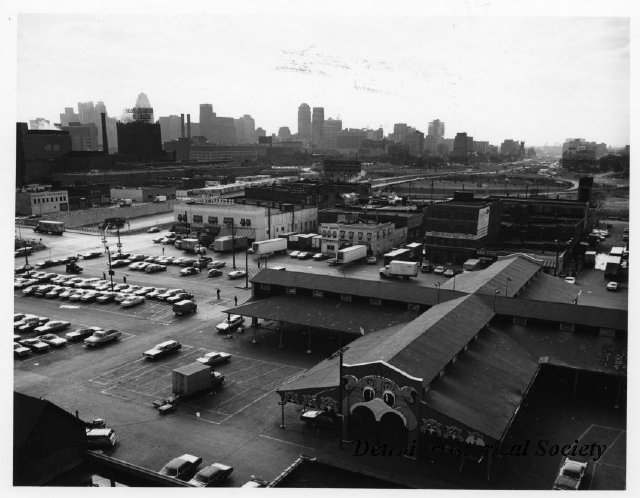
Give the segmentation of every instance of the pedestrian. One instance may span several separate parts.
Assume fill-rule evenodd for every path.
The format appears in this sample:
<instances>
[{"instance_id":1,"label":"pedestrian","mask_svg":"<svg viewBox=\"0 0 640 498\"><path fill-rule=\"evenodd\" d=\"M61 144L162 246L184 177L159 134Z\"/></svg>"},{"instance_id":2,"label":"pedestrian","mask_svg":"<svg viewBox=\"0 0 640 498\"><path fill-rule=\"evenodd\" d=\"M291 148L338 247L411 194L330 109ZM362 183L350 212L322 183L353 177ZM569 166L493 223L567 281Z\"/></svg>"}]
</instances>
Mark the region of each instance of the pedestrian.
<instances>
[{"instance_id":1,"label":"pedestrian","mask_svg":"<svg viewBox=\"0 0 640 498\"><path fill-rule=\"evenodd\" d=\"M106 280L106 274L107 273L103 272L103 278L102 276L103 280Z\"/></svg>"},{"instance_id":2,"label":"pedestrian","mask_svg":"<svg viewBox=\"0 0 640 498\"><path fill-rule=\"evenodd\" d=\"M234 296L234 300L236 307L238 303L238 301L237 296Z\"/></svg>"},{"instance_id":3,"label":"pedestrian","mask_svg":"<svg viewBox=\"0 0 640 498\"><path fill-rule=\"evenodd\" d=\"M123 283L126 284L126 276L123 276Z\"/></svg>"},{"instance_id":4,"label":"pedestrian","mask_svg":"<svg viewBox=\"0 0 640 498\"><path fill-rule=\"evenodd\" d=\"M220 289L216 289L217 294L217 298L219 301L220 297Z\"/></svg>"},{"instance_id":5,"label":"pedestrian","mask_svg":"<svg viewBox=\"0 0 640 498\"><path fill-rule=\"evenodd\" d=\"M260 266L261 264L259 259L257 264L258 268L259 270L260 268Z\"/></svg>"},{"instance_id":6,"label":"pedestrian","mask_svg":"<svg viewBox=\"0 0 640 498\"><path fill-rule=\"evenodd\" d=\"M162 253L164 256L165 252L165 249L163 245L162 249Z\"/></svg>"}]
</instances>

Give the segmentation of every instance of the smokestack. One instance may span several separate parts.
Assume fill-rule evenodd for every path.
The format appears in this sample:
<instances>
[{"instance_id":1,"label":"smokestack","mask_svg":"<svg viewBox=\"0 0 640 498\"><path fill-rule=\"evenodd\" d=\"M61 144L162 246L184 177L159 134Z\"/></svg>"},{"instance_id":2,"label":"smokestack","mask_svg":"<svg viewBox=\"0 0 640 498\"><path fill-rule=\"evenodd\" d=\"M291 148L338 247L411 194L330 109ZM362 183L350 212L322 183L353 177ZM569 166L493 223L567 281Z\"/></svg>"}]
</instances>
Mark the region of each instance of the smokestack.
<instances>
[{"instance_id":1,"label":"smokestack","mask_svg":"<svg viewBox=\"0 0 640 498\"><path fill-rule=\"evenodd\" d=\"M191 129L190 118L190 114L187 114L187 137L190 141L191 137Z\"/></svg>"},{"instance_id":2,"label":"smokestack","mask_svg":"<svg viewBox=\"0 0 640 498\"><path fill-rule=\"evenodd\" d=\"M184 114L181 114L181 138L185 139L185 127Z\"/></svg>"},{"instance_id":3,"label":"smokestack","mask_svg":"<svg viewBox=\"0 0 640 498\"><path fill-rule=\"evenodd\" d=\"M102 138L103 150L103 152L107 155L109 154L108 141L107 137L106 124L106 113L101 113Z\"/></svg>"}]
</instances>

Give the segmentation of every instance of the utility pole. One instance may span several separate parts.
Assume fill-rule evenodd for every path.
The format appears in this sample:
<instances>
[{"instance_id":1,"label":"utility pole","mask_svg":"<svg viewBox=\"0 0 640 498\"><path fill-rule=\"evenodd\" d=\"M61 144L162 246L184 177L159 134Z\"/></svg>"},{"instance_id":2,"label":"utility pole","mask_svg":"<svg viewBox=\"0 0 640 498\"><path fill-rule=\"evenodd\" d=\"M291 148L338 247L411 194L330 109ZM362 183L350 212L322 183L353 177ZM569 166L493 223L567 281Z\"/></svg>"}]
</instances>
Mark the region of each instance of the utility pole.
<instances>
[{"instance_id":1,"label":"utility pole","mask_svg":"<svg viewBox=\"0 0 640 498\"><path fill-rule=\"evenodd\" d=\"M249 288L248 281L248 269L249 271L248 264L248 245L245 249L245 288Z\"/></svg>"},{"instance_id":2,"label":"utility pole","mask_svg":"<svg viewBox=\"0 0 640 498\"><path fill-rule=\"evenodd\" d=\"M114 271L112 269L111 257L109 247L105 246L107 251L108 259L108 263L109 273L111 285L111 291L113 292L114 287L113 280Z\"/></svg>"},{"instance_id":3,"label":"utility pole","mask_svg":"<svg viewBox=\"0 0 640 498\"><path fill-rule=\"evenodd\" d=\"M343 354L350 348L347 346L341 348L329 357L329 359L339 358L339 374L338 397L338 406L340 422L340 427L339 448L342 449L342 446L345 426L344 423L345 420L343 406L342 380L343 376Z\"/></svg>"}]
</instances>

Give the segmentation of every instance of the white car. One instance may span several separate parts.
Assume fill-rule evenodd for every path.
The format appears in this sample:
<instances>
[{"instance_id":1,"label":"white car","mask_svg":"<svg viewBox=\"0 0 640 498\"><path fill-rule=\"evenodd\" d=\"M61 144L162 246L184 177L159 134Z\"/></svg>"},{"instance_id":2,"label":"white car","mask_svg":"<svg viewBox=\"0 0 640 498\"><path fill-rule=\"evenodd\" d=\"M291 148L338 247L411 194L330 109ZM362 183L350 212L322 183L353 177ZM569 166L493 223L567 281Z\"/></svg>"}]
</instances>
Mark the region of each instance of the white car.
<instances>
[{"instance_id":1,"label":"white car","mask_svg":"<svg viewBox=\"0 0 640 498\"><path fill-rule=\"evenodd\" d=\"M570 276L566 276L568 277L565 277L565 282L569 283L570 284L575 284L576 282L576 281L575 277Z\"/></svg>"},{"instance_id":2,"label":"white car","mask_svg":"<svg viewBox=\"0 0 640 498\"><path fill-rule=\"evenodd\" d=\"M228 273L228 278L231 279L238 279L246 276L246 272L245 271L237 270L236 271L232 271Z\"/></svg>"},{"instance_id":3,"label":"white car","mask_svg":"<svg viewBox=\"0 0 640 498\"><path fill-rule=\"evenodd\" d=\"M220 333L229 333L234 330L241 326L245 320L243 316L237 315L232 315L227 319L221 323L216 326L216 330Z\"/></svg>"},{"instance_id":4,"label":"white car","mask_svg":"<svg viewBox=\"0 0 640 498\"><path fill-rule=\"evenodd\" d=\"M565 457L563 461L553 486L553 490L578 490L586 471L588 465L587 462L582 462Z\"/></svg>"},{"instance_id":5,"label":"white car","mask_svg":"<svg viewBox=\"0 0 640 498\"><path fill-rule=\"evenodd\" d=\"M201 357L195 360L206 365L210 366L214 366L218 364L228 362L232 356L229 353L212 351L205 354Z\"/></svg>"},{"instance_id":6,"label":"white car","mask_svg":"<svg viewBox=\"0 0 640 498\"><path fill-rule=\"evenodd\" d=\"M441 266L439 266L434 269L434 274L444 274L445 270L445 268Z\"/></svg>"},{"instance_id":7,"label":"white car","mask_svg":"<svg viewBox=\"0 0 640 498\"><path fill-rule=\"evenodd\" d=\"M617 282L612 281L607 284L606 289L609 291L618 291L620 288L620 284Z\"/></svg>"},{"instance_id":8,"label":"white car","mask_svg":"<svg viewBox=\"0 0 640 498\"><path fill-rule=\"evenodd\" d=\"M49 333L54 331L63 330L70 326L70 322L62 321L50 321L45 324L41 326L36 327L34 331L37 333L42 334Z\"/></svg>"},{"instance_id":9,"label":"white car","mask_svg":"<svg viewBox=\"0 0 640 498\"><path fill-rule=\"evenodd\" d=\"M288 255L292 258L297 258L300 253L300 251L293 251Z\"/></svg>"},{"instance_id":10,"label":"white car","mask_svg":"<svg viewBox=\"0 0 640 498\"><path fill-rule=\"evenodd\" d=\"M145 298L141 296L131 296L121 302L120 305L123 307L130 307L141 304L145 302Z\"/></svg>"},{"instance_id":11,"label":"white car","mask_svg":"<svg viewBox=\"0 0 640 498\"><path fill-rule=\"evenodd\" d=\"M36 337L41 341L54 347L62 347L67 344L67 340L58 336L54 334L47 334Z\"/></svg>"}]
</instances>

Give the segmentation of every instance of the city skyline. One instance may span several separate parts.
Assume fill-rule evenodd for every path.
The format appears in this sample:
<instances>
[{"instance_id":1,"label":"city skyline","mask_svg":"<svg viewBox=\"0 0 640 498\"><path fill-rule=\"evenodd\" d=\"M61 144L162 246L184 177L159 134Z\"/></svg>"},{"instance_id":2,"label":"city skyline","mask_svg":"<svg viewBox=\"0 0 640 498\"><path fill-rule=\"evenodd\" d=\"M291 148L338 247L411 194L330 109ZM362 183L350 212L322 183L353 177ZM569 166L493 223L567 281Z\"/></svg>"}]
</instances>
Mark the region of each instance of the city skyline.
<instances>
[{"instance_id":1,"label":"city skyline","mask_svg":"<svg viewBox=\"0 0 640 498\"><path fill-rule=\"evenodd\" d=\"M293 13L286 16L147 16L145 22L163 37L150 36L134 28L135 19L120 15L19 14L18 21L18 122L44 117L53 123L65 107L88 101L104 101L110 116L118 118L124 109L132 106L138 93L147 93L157 117L183 113L198 116L200 103L212 103L215 114L237 118L249 113L270 135L286 125L296 134L299 104L325 108L325 118L342 119L344 128L393 129L393 123L407 123L426 134L428 123L438 118L447 124L448 138L460 131L498 145L505 137L522 140L531 145L562 143L566 138L580 137L617 146L629 144L629 20L624 18L538 18L404 17L402 31L393 30L393 17L366 16L366 29L352 30L352 16L303 18ZM41 91L43 70L47 75L48 92ZM70 50L82 40L83 54ZM237 32L251 34L237 43ZM373 35L380 32L388 33L382 40ZM225 49L211 51L208 43ZM266 32L281 34L266 38Z\"/></svg>"}]
</instances>

